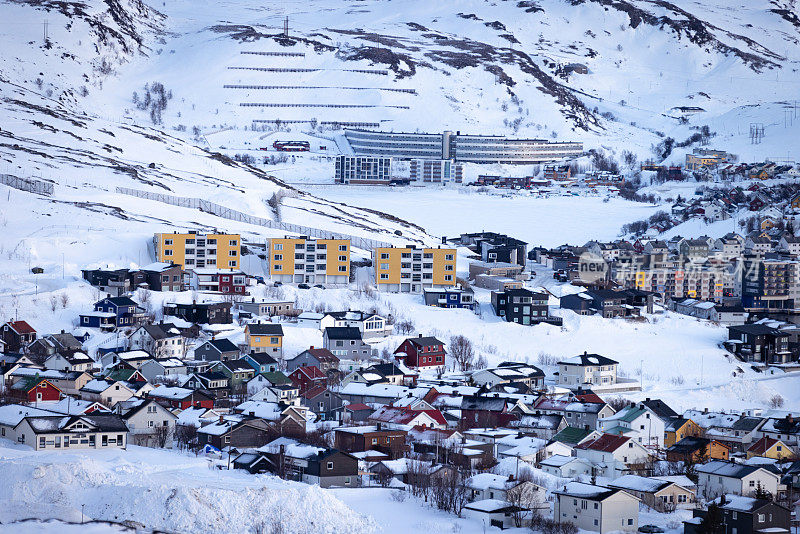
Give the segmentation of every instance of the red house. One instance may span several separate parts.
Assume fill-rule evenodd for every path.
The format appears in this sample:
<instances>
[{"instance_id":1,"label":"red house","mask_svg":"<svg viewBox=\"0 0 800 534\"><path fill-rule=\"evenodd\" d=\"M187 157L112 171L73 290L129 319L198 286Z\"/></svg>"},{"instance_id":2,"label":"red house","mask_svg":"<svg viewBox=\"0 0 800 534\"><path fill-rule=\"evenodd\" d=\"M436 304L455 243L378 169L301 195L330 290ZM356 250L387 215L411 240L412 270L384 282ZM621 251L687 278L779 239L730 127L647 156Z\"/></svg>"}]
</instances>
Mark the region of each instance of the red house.
<instances>
[{"instance_id":1,"label":"red house","mask_svg":"<svg viewBox=\"0 0 800 534\"><path fill-rule=\"evenodd\" d=\"M35 341L37 337L36 331L25 321L17 320L19 321L10 321L4 324L2 328L2 339L6 346L6 350L10 352L20 352L27 346Z\"/></svg>"},{"instance_id":2,"label":"red house","mask_svg":"<svg viewBox=\"0 0 800 534\"><path fill-rule=\"evenodd\" d=\"M47 380L36 376L19 379L9 390L10 396L32 403L44 401L56 401L60 400L62 391Z\"/></svg>"},{"instance_id":3,"label":"red house","mask_svg":"<svg viewBox=\"0 0 800 534\"><path fill-rule=\"evenodd\" d=\"M446 355L443 342L433 337L423 337L421 333L418 338L407 338L394 352L396 359L402 361L406 366L419 368L430 367L444 367Z\"/></svg>"},{"instance_id":4,"label":"red house","mask_svg":"<svg viewBox=\"0 0 800 534\"><path fill-rule=\"evenodd\" d=\"M288 376L299 389L299 394L302 395L310 389L317 387L326 387L327 383L327 377L317 366L307 366L303 367L299 367Z\"/></svg>"},{"instance_id":5,"label":"red house","mask_svg":"<svg viewBox=\"0 0 800 534\"><path fill-rule=\"evenodd\" d=\"M177 408L183 410L192 407L200 407L206 409L214 409L214 398L203 392L179 387L175 387L159 386L147 393L147 397L154 400L163 406L171 408Z\"/></svg>"}]
</instances>

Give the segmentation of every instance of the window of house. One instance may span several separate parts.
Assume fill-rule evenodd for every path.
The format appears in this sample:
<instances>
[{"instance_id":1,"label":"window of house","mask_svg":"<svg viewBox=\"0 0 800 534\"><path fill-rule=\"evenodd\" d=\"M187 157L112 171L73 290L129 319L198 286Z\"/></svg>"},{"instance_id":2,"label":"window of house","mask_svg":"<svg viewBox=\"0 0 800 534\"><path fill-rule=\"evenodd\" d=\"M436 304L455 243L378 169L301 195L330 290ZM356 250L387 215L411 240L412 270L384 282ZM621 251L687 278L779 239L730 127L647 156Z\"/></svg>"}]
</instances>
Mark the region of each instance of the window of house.
<instances>
[{"instance_id":1,"label":"window of house","mask_svg":"<svg viewBox=\"0 0 800 534\"><path fill-rule=\"evenodd\" d=\"M333 462L327 462L327 466L326 466L328 470L332 470L333 468Z\"/></svg>"}]
</instances>

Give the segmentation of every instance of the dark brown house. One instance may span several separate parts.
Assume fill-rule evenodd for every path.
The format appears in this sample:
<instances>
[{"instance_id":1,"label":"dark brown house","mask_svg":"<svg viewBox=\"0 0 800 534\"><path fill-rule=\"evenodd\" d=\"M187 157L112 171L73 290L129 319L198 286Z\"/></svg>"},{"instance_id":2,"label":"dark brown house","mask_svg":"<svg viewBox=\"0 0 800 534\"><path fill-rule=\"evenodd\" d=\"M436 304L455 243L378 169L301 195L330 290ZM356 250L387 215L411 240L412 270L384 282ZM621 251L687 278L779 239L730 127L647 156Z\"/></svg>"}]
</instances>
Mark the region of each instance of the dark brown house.
<instances>
[{"instance_id":1,"label":"dark brown house","mask_svg":"<svg viewBox=\"0 0 800 534\"><path fill-rule=\"evenodd\" d=\"M767 500L753 498L736 495L726 495L713 501L708 505L718 507L719 513L716 519L708 519L718 524L706 525L702 524L709 516L709 508L693 510L693 519L684 522L684 534L701 534L708 531L707 527L716 528L721 532L744 534L789 532L791 512L788 508ZM698 521L699 517L704 521Z\"/></svg>"},{"instance_id":2,"label":"dark brown house","mask_svg":"<svg viewBox=\"0 0 800 534\"><path fill-rule=\"evenodd\" d=\"M23 352L25 348L37 339L37 333L26 321L18 320L16 321L10 321L4 324L0 332L6 347L5 350L9 352Z\"/></svg>"},{"instance_id":3,"label":"dark brown house","mask_svg":"<svg viewBox=\"0 0 800 534\"><path fill-rule=\"evenodd\" d=\"M374 426L343 427L335 429L335 448L347 452L363 452L374 450L385 453L392 459L403 457L407 449L406 441L407 431L403 430L389 430L385 429L379 424Z\"/></svg>"},{"instance_id":4,"label":"dark brown house","mask_svg":"<svg viewBox=\"0 0 800 534\"><path fill-rule=\"evenodd\" d=\"M181 291L183 287L183 271L180 265L158 262L144 267L139 270L129 273L132 288L143 287L156 291Z\"/></svg>"},{"instance_id":5,"label":"dark brown house","mask_svg":"<svg viewBox=\"0 0 800 534\"><path fill-rule=\"evenodd\" d=\"M238 421L226 420L221 417L219 421L202 427L197 431L199 445L209 444L221 450L226 447L243 448L253 448L262 446L270 441L273 432L271 426L265 420L256 418Z\"/></svg>"}]
</instances>

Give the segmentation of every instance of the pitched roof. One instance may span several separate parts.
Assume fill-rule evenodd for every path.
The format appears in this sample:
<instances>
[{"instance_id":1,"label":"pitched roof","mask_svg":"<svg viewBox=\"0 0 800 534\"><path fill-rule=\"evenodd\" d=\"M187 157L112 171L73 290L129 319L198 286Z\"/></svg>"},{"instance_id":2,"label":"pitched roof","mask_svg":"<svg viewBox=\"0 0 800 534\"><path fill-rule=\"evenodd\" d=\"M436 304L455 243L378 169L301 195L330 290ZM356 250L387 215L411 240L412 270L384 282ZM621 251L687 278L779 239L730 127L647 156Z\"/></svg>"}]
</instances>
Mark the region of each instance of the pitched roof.
<instances>
[{"instance_id":1,"label":"pitched roof","mask_svg":"<svg viewBox=\"0 0 800 534\"><path fill-rule=\"evenodd\" d=\"M756 455L762 455L768 452L773 446L777 444L781 440L765 436L760 439L751 445L747 452Z\"/></svg>"},{"instance_id":2,"label":"pitched roof","mask_svg":"<svg viewBox=\"0 0 800 534\"><path fill-rule=\"evenodd\" d=\"M585 351L584 353L574 357L559 361L558 364L583 366L612 365L618 364L618 362L607 357L596 354L589 354Z\"/></svg>"},{"instance_id":3,"label":"pitched roof","mask_svg":"<svg viewBox=\"0 0 800 534\"><path fill-rule=\"evenodd\" d=\"M650 408L658 417L665 421L673 418L678 417L678 413L661 400L659 399L646 399L643 403L646 407Z\"/></svg>"},{"instance_id":4,"label":"pitched roof","mask_svg":"<svg viewBox=\"0 0 800 534\"><path fill-rule=\"evenodd\" d=\"M407 341L409 341L414 345L418 347L423 347L440 345L444 347L444 343L436 338L431 336L420 336L415 338L407 338Z\"/></svg>"},{"instance_id":5,"label":"pitched roof","mask_svg":"<svg viewBox=\"0 0 800 534\"><path fill-rule=\"evenodd\" d=\"M226 352L238 352L238 348L230 339L224 338L219 339L215 339L207 341L208 345L209 344L221 353Z\"/></svg>"},{"instance_id":6,"label":"pitched roof","mask_svg":"<svg viewBox=\"0 0 800 534\"><path fill-rule=\"evenodd\" d=\"M619 489L648 493L655 493L673 484L673 482L656 479L648 478L636 475L624 475L608 483L609 487Z\"/></svg>"},{"instance_id":7,"label":"pitched roof","mask_svg":"<svg viewBox=\"0 0 800 534\"><path fill-rule=\"evenodd\" d=\"M578 482L569 482L561 489L553 491L554 494L580 498L590 500L601 501L619 492L620 490Z\"/></svg>"},{"instance_id":8,"label":"pitched roof","mask_svg":"<svg viewBox=\"0 0 800 534\"><path fill-rule=\"evenodd\" d=\"M295 358L299 357L302 353L308 353L321 363L325 363L333 365L337 365L340 361L338 357L333 354L330 350L323 348L310 348L295 356Z\"/></svg>"},{"instance_id":9,"label":"pitched roof","mask_svg":"<svg viewBox=\"0 0 800 534\"><path fill-rule=\"evenodd\" d=\"M568 444L577 444L582 441L594 431L588 428L582 428L567 426L552 437L552 440Z\"/></svg>"},{"instance_id":10,"label":"pitched roof","mask_svg":"<svg viewBox=\"0 0 800 534\"><path fill-rule=\"evenodd\" d=\"M8 326L18 334L25 334L36 333L35 329L29 325L26 321L22 320L18 320L16 321L10 321L6 323Z\"/></svg>"},{"instance_id":11,"label":"pitched roof","mask_svg":"<svg viewBox=\"0 0 800 534\"><path fill-rule=\"evenodd\" d=\"M424 413L433 419L439 424L446 425L447 423L439 410L415 410L404 407L386 406L381 406L376 412L370 415L369 419L376 421L387 423L391 423L403 425L409 425L419 416Z\"/></svg>"},{"instance_id":12,"label":"pitched roof","mask_svg":"<svg viewBox=\"0 0 800 534\"><path fill-rule=\"evenodd\" d=\"M760 466L738 464L731 462L719 460L714 460L705 464L696 466L697 472L732 478L740 479L764 467Z\"/></svg>"},{"instance_id":13,"label":"pitched roof","mask_svg":"<svg viewBox=\"0 0 800 534\"><path fill-rule=\"evenodd\" d=\"M120 296L116 297L108 297L98 302L106 301L110 302L116 306L138 306L138 304L130 298L125 296Z\"/></svg>"},{"instance_id":14,"label":"pitched roof","mask_svg":"<svg viewBox=\"0 0 800 534\"><path fill-rule=\"evenodd\" d=\"M248 323L246 328L250 335L275 336L284 336L282 325L269 323Z\"/></svg>"},{"instance_id":15,"label":"pitched roof","mask_svg":"<svg viewBox=\"0 0 800 534\"><path fill-rule=\"evenodd\" d=\"M289 376L301 374L312 380L317 380L326 378L326 376L318 367L314 366L306 366L302 367L299 367L292 372Z\"/></svg>"},{"instance_id":16,"label":"pitched roof","mask_svg":"<svg viewBox=\"0 0 800 534\"><path fill-rule=\"evenodd\" d=\"M355 339L362 340L362 335L359 329L355 327L327 327L324 332L323 335L330 339Z\"/></svg>"},{"instance_id":17,"label":"pitched roof","mask_svg":"<svg viewBox=\"0 0 800 534\"><path fill-rule=\"evenodd\" d=\"M608 434L603 434L595 439L576 446L577 449L590 450L594 450L604 452L613 452L629 441L630 437Z\"/></svg>"},{"instance_id":18,"label":"pitched roof","mask_svg":"<svg viewBox=\"0 0 800 534\"><path fill-rule=\"evenodd\" d=\"M666 449L669 452L684 454L693 454L706 448L710 445L711 441L710 439L701 437L687 436Z\"/></svg>"}]
</instances>

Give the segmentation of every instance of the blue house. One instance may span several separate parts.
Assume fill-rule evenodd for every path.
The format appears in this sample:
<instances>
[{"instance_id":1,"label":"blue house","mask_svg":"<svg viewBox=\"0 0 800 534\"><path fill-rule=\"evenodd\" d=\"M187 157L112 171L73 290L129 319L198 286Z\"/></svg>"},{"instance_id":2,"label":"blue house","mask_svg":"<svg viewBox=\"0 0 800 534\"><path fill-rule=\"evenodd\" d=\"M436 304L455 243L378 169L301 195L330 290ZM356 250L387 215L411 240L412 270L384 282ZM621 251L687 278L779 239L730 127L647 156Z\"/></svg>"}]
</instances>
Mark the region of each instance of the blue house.
<instances>
[{"instance_id":1,"label":"blue house","mask_svg":"<svg viewBox=\"0 0 800 534\"><path fill-rule=\"evenodd\" d=\"M108 328L133 326L144 313L144 309L138 306L137 303L128 297L108 297L99 301L94 304L94 312L80 314L80 327Z\"/></svg>"},{"instance_id":2,"label":"blue house","mask_svg":"<svg viewBox=\"0 0 800 534\"><path fill-rule=\"evenodd\" d=\"M266 353L252 353L241 358L254 368L257 374L274 372L278 370L278 362Z\"/></svg>"},{"instance_id":3,"label":"blue house","mask_svg":"<svg viewBox=\"0 0 800 534\"><path fill-rule=\"evenodd\" d=\"M462 308L474 310L476 306L473 289L469 288L464 289L460 288L424 288L424 301L426 305L447 308Z\"/></svg>"}]
</instances>

